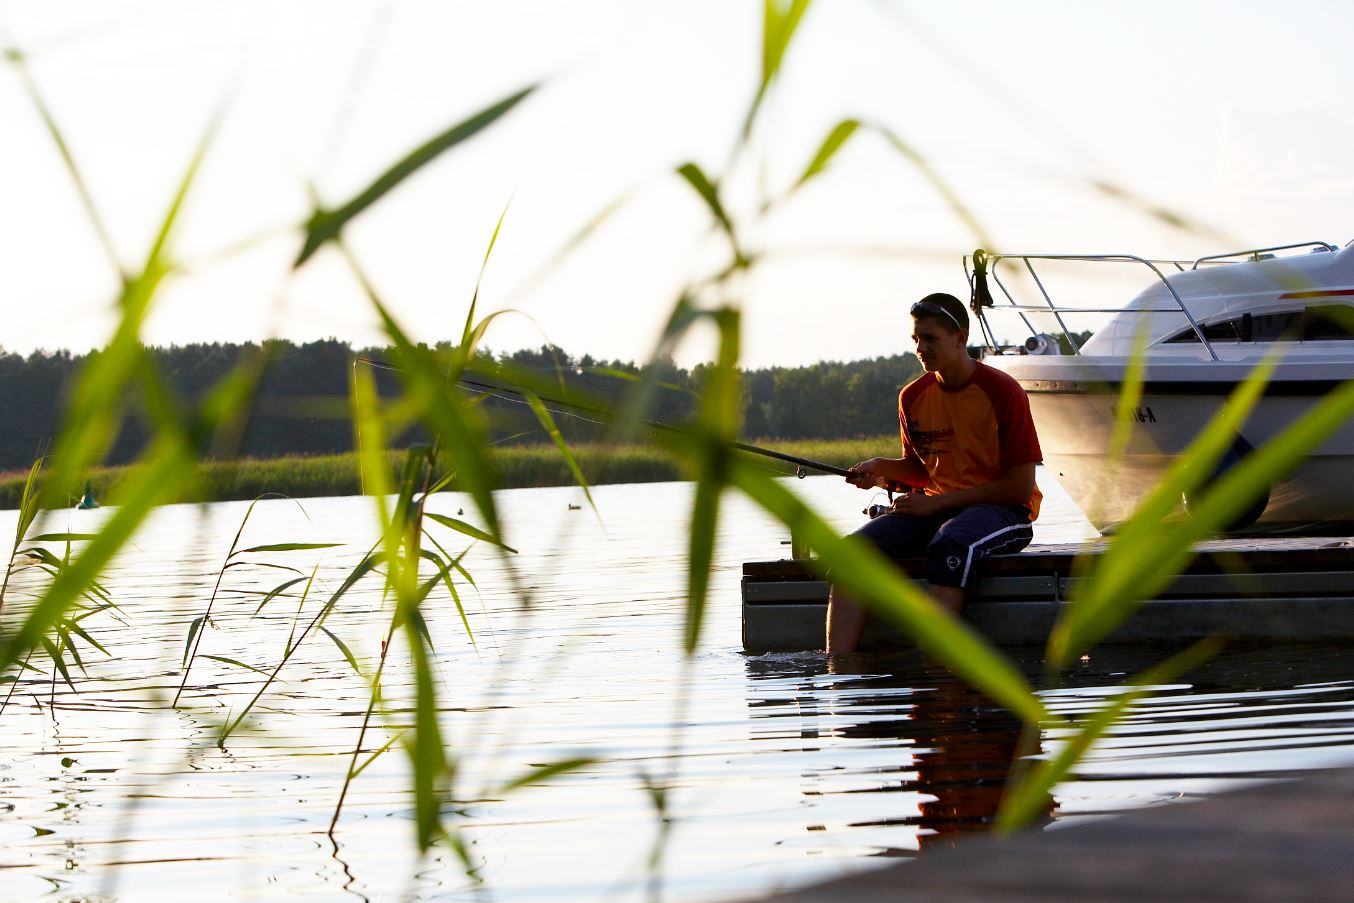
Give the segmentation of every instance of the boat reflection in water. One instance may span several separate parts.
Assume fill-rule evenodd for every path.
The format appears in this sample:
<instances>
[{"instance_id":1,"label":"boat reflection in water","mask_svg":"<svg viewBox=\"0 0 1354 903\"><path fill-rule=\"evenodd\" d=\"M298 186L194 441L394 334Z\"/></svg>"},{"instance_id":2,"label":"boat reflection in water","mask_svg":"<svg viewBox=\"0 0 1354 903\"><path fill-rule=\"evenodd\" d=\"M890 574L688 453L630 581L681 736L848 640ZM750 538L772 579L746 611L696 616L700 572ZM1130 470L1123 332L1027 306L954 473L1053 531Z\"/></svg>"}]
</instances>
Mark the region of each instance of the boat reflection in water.
<instances>
[{"instance_id":1,"label":"boat reflection in water","mask_svg":"<svg viewBox=\"0 0 1354 903\"><path fill-rule=\"evenodd\" d=\"M928 849L951 846L961 836L991 829L1020 745L1020 719L910 649L885 656L827 658L821 655L768 655L747 660L753 738L779 743L783 753L798 740L802 754L801 789L808 815L803 830L820 835L814 853L848 849L852 854L908 858ZM1049 797L1046 812L1051 815L1054 803Z\"/></svg>"}]
</instances>

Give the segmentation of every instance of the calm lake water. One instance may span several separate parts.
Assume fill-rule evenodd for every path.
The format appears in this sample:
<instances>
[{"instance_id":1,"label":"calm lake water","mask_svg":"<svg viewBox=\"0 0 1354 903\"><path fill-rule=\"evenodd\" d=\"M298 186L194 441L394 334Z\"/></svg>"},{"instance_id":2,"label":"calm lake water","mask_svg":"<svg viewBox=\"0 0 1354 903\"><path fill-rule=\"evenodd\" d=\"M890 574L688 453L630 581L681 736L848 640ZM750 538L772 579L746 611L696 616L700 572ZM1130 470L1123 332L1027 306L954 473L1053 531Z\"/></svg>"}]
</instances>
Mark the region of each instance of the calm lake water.
<instances>
[{"instance_id":1,"label":"calm lake water","mask_svg":"<svg viewBox=\"0 0 1354 903\"><path fill-rule=\"evenodd\" d=\"M327 634L311 632L256 710L255 728L217 746L220 727L253 696L264 678L226 659L266 670L277 664L297 630L298 598L274 599L255 616L262 595L290 573L256 566L230 569L178 709L172 707L190 623L203 612L246 503L162 508L104 580L122 614L100 613L83 624L109 654L85 646L74 690L47 675L26 674L0 718L6 743L0 757L0 899L156 899L483 900L722 900L813 882L945 846L992 815L1015 748L1017 722L910 652L859 656L830 664L817 653L746 656L740 649L739 580L743 560L781 557L785 531L735 496L727 502L703 644L690 662L682 655L684 536L691 486L671 483L595 488L599 520L575 489L512 490L499 494L514 555L509 563L480 547L464 559L479 588L460 586L477 645L472 645L445 590L428 605L444 730L458 764L451 824L477 867L473 879L446 848L417 857L404 754L397 749L376 759L352 786L333 843L326 833L366 708L369 689ZM1199 672L1145 701L1047 803L1051 828L1114 812L1208 794L1296 771L1354 763L1354 648L1235 648ZM317 573L317 588L299 613L303 625L376 538L371 499L260 502L242 543L340 542L339 549L249 556ZM1090 711L1166 651L1137 648L1099 651L1044 696L1065 715ZM370 671L390 619L375 579L349 595L326 625ZM859 523L867 495L827 476L793 483L845 532ZM1035 541L1071 542L1094 534L1060 490L1040 474L1048 498ZM387 713L364 745L374 753L408 724L406 675L387 672ZM583 771L503 794L502 785L533 766L575 756L596 757ZM57 512L43 529L92 530L108 512ZM651 786L666 786L669 826L662 843ZM464 498L437 495L429 509L454 516ZM1020 664L1035 679L1042 667L1035 651Z\"/></svg>"}]
</instances>

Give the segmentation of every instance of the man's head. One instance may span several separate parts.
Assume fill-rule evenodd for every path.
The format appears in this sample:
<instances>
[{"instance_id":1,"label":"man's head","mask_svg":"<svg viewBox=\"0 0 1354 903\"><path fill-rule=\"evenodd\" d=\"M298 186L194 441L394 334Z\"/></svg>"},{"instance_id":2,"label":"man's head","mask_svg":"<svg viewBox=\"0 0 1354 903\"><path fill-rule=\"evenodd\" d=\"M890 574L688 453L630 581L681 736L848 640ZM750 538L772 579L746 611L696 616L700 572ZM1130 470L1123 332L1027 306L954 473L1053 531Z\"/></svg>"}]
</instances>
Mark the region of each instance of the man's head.
<instances>
[{"instance_id":1,"label":"man's head","mask_svg":"<svg viewBox=\"0 0 1354 903\"><path fill-rule=\"evenodd\" d=\"M935 293L925 297L913 305L910 311L913 321L913 339L917 349L917 354L925 369L945 371L966 362L969 319L964 305L954 296L944 293Z\"/></svg>"}]
</instances>

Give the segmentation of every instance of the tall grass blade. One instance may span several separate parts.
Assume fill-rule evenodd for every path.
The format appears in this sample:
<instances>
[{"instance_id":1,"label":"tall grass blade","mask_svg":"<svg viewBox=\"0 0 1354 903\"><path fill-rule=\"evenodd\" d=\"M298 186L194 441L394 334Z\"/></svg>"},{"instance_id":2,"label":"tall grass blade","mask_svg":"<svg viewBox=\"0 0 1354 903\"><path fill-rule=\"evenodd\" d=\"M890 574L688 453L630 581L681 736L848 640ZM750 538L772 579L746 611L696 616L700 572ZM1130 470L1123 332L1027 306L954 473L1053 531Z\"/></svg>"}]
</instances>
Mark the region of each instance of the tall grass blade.
<instances>
[{"instance_id":1,"label":"tall grass blade","mask_svg":"<svg viewBox=\"0 0 1354 903\"><path fill-rule=\"evenodd\" d=\"M347 224L407 178L451 148L472 137L507 113L534 90L536 86L532 85L512 94L432 138L397 162L382 174L369 186L346 203L334 210L317 209L307 224L304 245L293 266L298 269L327 242L337 239Z\"/></svg>"},{"instance_id":2,"label":"tall grass blade","mask_svg":"<svg viewBox=\"0 0 1354 903\"><path fill-rule=\"evenodd\" d=\"M115 437L124 407L123 392L135 376L147 368L139 333L162 281L172 268L168 256L169 245L185 201L209 149L223 114L222 110L212 118L198 144L167 211L140 273L125 280L119 300L121 319L109 346L90 359L74 388L62 431L56 446L50 480L49 504L59 506L65 503L60 495L78 483L79 475L103 458Z\"/></svg>"},{"instance_id":3,"label":"tall grass blade","mask_svg":"<svg viewBox=\"0 0 1354 903\"><path fill-rule=\"evenodd\" d=\"M718 525L720 501L728 481L727 467L731 452L729 444L738 435L740 390L736 365L740 347L740 324L738 312L730 309L720 309L707 314L718 326L720 340L717 362L707 370L696 427L692 434L696 440L694 464L696 483L690 528L687 613L685 631L685 650L690 656L697 648L703 623Z\"/></svg>"},{"instance_id":4,"label":"tall grass blade","mask_svg":"<svg viewBox=\"0 0 1354 903\"><path fill-rule=\"evenodd\" d=\"M71 178L89 221L111 265L124 282L128 278L123 269L115 246L62 131L31 75L25 55L19 50L10 48L6 50L5 57L18 71L22 87L37 111L56 147L66 169Z\"/></svg>"},{"instance_id":5,"label":"tall grass blade","mask_svg":"<svg viewBox=\"0 0 1354 903\"><path fill-rule=\"evenodd\" d=\"M40 456L30 468L20 497L19 514L16 524L14 542L10 558L6 564L4 576L0 581L0 611L2 611L11 573L13 569L14 560L20 555L20 547L24 544L26 536L39 510L40 495L39 488L39 479L44 459Z\"/></svg>"},{"instance_id":6,"label":"tall grass blade","mask_svg":"<svg viewBox=\"0 0 1354 903\"><path fill-rule=\"evenodd\" d=\"M266 552L281 552L322 549L340 547L342 543L280 543L260 545L231 552L230 557L249 553Z\"/></svg>"},{"instance_id":7,"label":"tall grass blade","mask_svg":"<svg viewBox=\"0 0 1354 903\"><path fill-rule=\"evenodd\" d=\"M1084 579L1078 582L1072 593L1073 602L1064 607L1049 637L1049 661L1061 668L1109 634L1145 600L1166 586L1193 555L1193 543L1224 528L1226 522L1212 522L1194 512L1190 517L1172 522L1167 520L1183 495L1204 484L1237 435L1265 388L1278 359L1271 355L1254 369L1181 457L1176 460L1151 494L1141 502L1130 520L1120 527L1107 550L1095 558ZM1241 488L1233 483L1237 513L1245 509L1257 496L1264 482ZM1338 392L1323 400L1322 408L1342 396Z\"/></svg>"},{"instance_id":8,"label":"tall grass blade","mask_svg":"<svg viewBox=\"0 0 1354 903\"><path fill-rule=\"evenodd\" d=\"M205 653L200 657L212 660L257 673L264 676L269 676L270 672L236 659L222 656Z\"/></svg>"},{"instance_id":9,"label":"tall grass blade","mask_svg":"<svg viewBox=\"0 0 1354 903\"><path fill-rule=\"evenodd\" d=\"M347 645L335 634L327 628L320 626L320 630L328 636L341 652L356 674L361 675L361 671L355 656Z\"/></svg>"},{"instance_id":10,"label":"tall grass blade","mask_svg":"<svg viewBox=\"0 0 1354 903\"><path fill-rule=\"evenodd\" d=\"M1125 691L1119 694L1112 703L1096 713L1065 741L1055 756L1034 765L1005 793L994 825L998 833L1008 833L1027 824L1044 810L1046 801L1054 786L1075 769L1094 744L1118 722L1131 706L1157 686L1173 682L1181 675L1215 656L1223 647L1223 642L1216 638L1207 638L1130 680Z\"/></svg>"},{"instance_id":11,"label":"tall grass blade","mask_svg":"<svg viewBox=\"0 0 1354 903\"><path fill-rule=\"evenodd\" d=\"M97 535L71 563L60 571L14 633L0 638L0 671L7 669L38 643L64 612L84 594L115 555L127 542L153 507L166 497L173 497L189 485L193 469L193 461L188 449L172 438L156 439L144 465L126 484L122 502Z\"/></svg>"},{"instance_id":12,"label":"tall grass blade","mask_svg":"<svg viewBox=\"0 0 1354 903\"><path fill-rule=\"evenodd\" d=\"M747 266L750 260L742 253L735 227L720 199L717 187L697 164L689 162L680 166L677 171L702 198L729 240L734 258L733 269Z\"/></svg>"},{"instance_id":13,"label":"tall grass blade","mask_svg":"<svg viewBox=\"0 0 1354 903\"><path fill-rule=\"evenodd\" d=\"M313 580L313 572L311 577L301 576L285 581L267 592L263 597L253 614L257 616L268 603L281 596L290 588L300 583Z\"/></svg>"},{"instance_id":14,"label":"tall grass blade","mask_svg":"<svg viewBox=\"0 0 1354 903\"><path fill-rule=\"evenodd\" d=\"M522 394L530 406L538 421L548 434L565 461L578 486L582 489L588 502L594 513L600 515L595 504L586 479L575 455L557 426L553 417L538 395L529 391Z\"/></svg>"},{"instance_id":15,"label":"tall grass blade","mask_svg":"<svg viewBox=\"0 0 1354 903\"><path fill-rule=\"evenodd\" d=\"M598 760L594 757L575 757L536 767L503 785L497 792L496 796L505 796L518 789L544 783L555 777L580 771L597 764Z\"/></svg>"},{"instance_id":16,"label":"tall grass blade","mask_svg":"<svg viewBox=\"0 0 1354 903\"><path fill-rule=\"evenodd\" d=\"M969 230L982 247L990 248L996 245L968 205L950 184L925 157L893 130L881 125L872 125L873 129L882 135L890 146L908 161L945 201L955 215Z\"/></svg>"},{"instance_id":17,"label":"tall grass blade","mask_svg":"<svg viewBox=\"0 0 1354 903\"><path fill-rule=\"evenodd\" d=\"M783 0L764 0L762 55L761 77L757 91L746 115L741 134L741 142L746 142L751 133L754 122L770 86L778 74L791 41L809 5L810 0L792 0L787 8Z\"/></svg>"},{"instance_id":18,"label":"tall grass blade","mask_svg":"<svg viewBox=\"0 0 1354 903\"><path fill-rule=\"evenodd\" d=\"M353 256L344 248L346 258L380 317L386 333L393 343L393 352L399 376L410 398L418 404L426 423L436 434L454 460L455 467L463 489L470 494L490 534L501 538L501 529L493 493L498 481L488 453L489 440L483 419L472 405L466 403L455 388L445 385L449 377L453 381L459 374L443 374L434 354L410 341L383 304Z\"/></svg>"},{"instance_id":19,"label":"tall grass blade","mask_svg":"<svg viewBox=\"0 0 1354 903\"><path fill-rule=\"evenodd\" d=\"M293 642L289 642L288 647L282 658L268 675L267 679L234 720L224 728L218 740L218 745L222 745L253 709L313 629L320 628L341 599L359 582L385 560L383 554L374 547L345 578L339 588L334 592Z\"/></svg>"},{"instance_id":20,"label":"tall grass blade","mask_svg":"<svg viewBox=\"0 0 1354 903\"><path fill-rule=\"evenodd\" d=\"M450 529L467 536L493 545L515 554L518 550L506 544L491 534L477 528L461 520L447 516L425 511L422 516Z\"/></svg>"},{"instance_id":21,"label":"tall grass blade","mask_svg":"<svg viewBox=\"0 0 1354 903\"><path fill-rule=\"evenodd\" d=\"M488 263L510 205L505 206L499 217L492 234L479 271L463 330L461 345L464 349L473 347L471 336L475 321L475 317L479 295L484 275L487 269Z\"/></svg>"},{"instance_id":22,"label":"tall grass blade","mask_svg":"<svg viewBox=\"0 0 1354 903\"><path fill-rule=\"evenodd\" d=\"M858 119L848 118L836 124L826 137L814 157L796 182L791 190L796 190L824 170L832 159L859 129L860 123Z\"/></svg>"}]
</instances>

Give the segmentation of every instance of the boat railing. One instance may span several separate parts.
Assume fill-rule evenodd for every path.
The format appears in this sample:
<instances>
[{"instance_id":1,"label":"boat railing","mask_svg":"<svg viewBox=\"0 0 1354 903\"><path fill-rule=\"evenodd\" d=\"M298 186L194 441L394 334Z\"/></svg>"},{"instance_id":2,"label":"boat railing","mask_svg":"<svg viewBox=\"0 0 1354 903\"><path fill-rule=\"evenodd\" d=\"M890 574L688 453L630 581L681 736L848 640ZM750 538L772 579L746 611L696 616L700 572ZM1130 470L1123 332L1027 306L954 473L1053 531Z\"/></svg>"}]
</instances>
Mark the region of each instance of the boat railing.
<instances>
[{"instance_id":1,"label":"boat railing","mask_svg":"<svg viewBox=\"0 0 1354 903\"><path fill-rule=\"evenodd\" d=\"M1190 268L1198 269L1200 264L1214 262L1218 263L1235 262L1232 258L1245 258L1251 261L1259 261L1280 251L1295 250L1303 248L1320 249L1324 251L1337 252L1339 247L1324 241L1309 241L1300 243L1260 248L1201 257L1195 260Z\"/></svg>"},{"instance_id":2,"label":"boat railing","mask_svg":"<svg viewBox=\"0 0 1354 903\"><path fill-rule=\"evenodd\" d=\"M1080 354L1080 347L1063 318L1064 314L1122 313L1124 308L1059 307L1053 300L1035 269L1032 261L1059 261L1137 263L1149 269L1163 285L1175 306L1134 308L1135 312L1182 313L1212 360L1219 360L1218 355L1177 291L1162 271L1161 266L1173 266L1180 271L1186 270L1185 261L1157 261L1130 254L1001 254L979 250L975 252L972 271L969 258L965 256L964 265L971 287L989 274L999 288L1007 303L1001 306L1001 310L1014 310L1034 336L1040 335L1027 313L1052 314L1074 354ZM1044 300L1043 304L1021 304L1003 280L999 267L1005 261L1020 261ZM992 350L1000 352L1001 348L980 310L979 317L985 340ZM1207 257L1193 262L1192 269Z\"/></svg>"}]
</instances>

